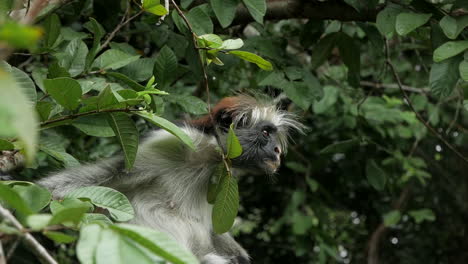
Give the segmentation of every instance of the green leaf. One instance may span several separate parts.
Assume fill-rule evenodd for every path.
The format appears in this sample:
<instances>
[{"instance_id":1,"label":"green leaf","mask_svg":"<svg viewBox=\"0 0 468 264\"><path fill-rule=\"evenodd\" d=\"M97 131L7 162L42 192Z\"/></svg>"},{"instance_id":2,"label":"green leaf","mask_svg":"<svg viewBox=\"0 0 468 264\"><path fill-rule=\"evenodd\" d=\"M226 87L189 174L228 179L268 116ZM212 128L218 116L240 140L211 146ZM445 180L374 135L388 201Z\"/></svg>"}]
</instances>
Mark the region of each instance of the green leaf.
<instances>
[{"instance_id":1,"label":"green leaf","mask_svg":"<svg viewBox=\"0 0 468 264\"><path fill-rule=\"evenodd\" d=\"M419 224L424 221L429 221L431 222L435 220L436 218L432 210L430 209L420 209L418 210L413 210L408 212L409 215L414 218L415 222L418 224Z\"/></svg>"},{"instance_id":2,"label":"green leaf","mask_svg":"<svg viewBox=\"0 0 468 264\"><path fill-rule=\"evenodd\" d=\"M73 156L67 153L66 152L64 148L46 140L42 140L39 146L39 149L44 152L58 160L62 162L66 168L79 166L80 164Z\"/></svg>"},{"instance_id":3,"label":"green leaf","mask_svg":"<svg viewBox=\"0 0 468 264\"><path fill-rule=\"evenodd\" d=\"M263 24L263 19L266 12L267 7L266 4L266 0L242 0L244 4L247 8L249 12L254 19L256 21L261 24Z\"/></svg>"},{"instance_id":4,"label":"green leaf","mask_svg":"<svg viewBox=\"0 0 468 264\"><path fill-rule=\"evenodd\" d=\"M446 36L451 39L456 39L460 33L464 30L464 28L468 26L468 15L456 17L452 17L447 15L440 20L439 24L443 31Z\"/></svg>"},{"instance_id":5,"label":"green leaf","mask_svg":"<svg viewBox=\"0 0 468 264\"><path fill-rule=\"evenodd\" d=\"M110 126L107 119L107 115L90 115L88 116L83 116L73 120L73 126L79 129L84 133L91 136L100 137L111 137L116 135L113 130Z\"/></svg>"},{"instance_id":6,"label":"green leaf","mask_svg":"<svg viewBox=\"0 0 468 264\"><path fill-rule=\"evenodd\" d=\"M95 224L91 224L87 225L83 225L80 230L80 236L76 248L77 256L81 264L95 264L95 255L96 251L101 235L102 229L101 225Z\"/></svg>"},{"instance_id":7,"label":"green leaf","mask_svg":"<svg viewBox=\"0 0 468 264\"><path fill-rule=\"evenodd\" d=\"M273 68L272 64L268 61L257 55L249 52L243 51L231 51L228 53L236 56L244 60L254 63L259 67L264 70L269 71L273 70Z\"/></svg>"},{"instance_id":8,"label":"green leaf","mask_svg":"<svg viewBox=\"0 0 468 264\"><path fill-rule=\"evenodd\" d=\"M388 227L396 226L395 225L399 222L401 218L401 214L400 211L396 210L393 210L387 213L383 216L384 220L384 225Z\"/></svg>"},{"instance_id":9,"label":"green leaf","mask_svg":"<svg viewBox=\"0 0 468 264\"><path fill-rule=\"evenodd\" d=\"M7 150L12 150L14 149L14 145L10 142L6 140L0 139L0 151Z\"/></svg>"},{"instance_id":10,"label":"green leaf","mask_svg":"<svg viewBox=\"0 0 468 264\"><path fill-rule=\"evenodd\" d=\"M226 154L229 159L233 159L239 157L242 153L242 147L236 135L235 134L233 127L233 124L231 124L229 128L229 130L227 138L227 152Z\"/></svg>"},{"instance_id":11,"label":"green leaf","mask_svg":"<svg viewBox=\"0 0 468 264\"><path fill-rule=\"evenodd\" d=\"M314 103L313 105L313 109L314 113L319 114L323 114L335 104L338 98L338 95L339 91L337 87L329 85L328 85L323 88L324 94L323 98L319 101Z\"/></svg>"},{"instance_id":12,"label":"green leaf","mask_svg":"<svg viewBox=\"0 0 468 264\"><path fill-rule=\"evenodd\" d=\"M159 0L143 0L143 6L142 6L144 10L150 13L160 16L166 15L168 12L163 5L161 5Z\"/></svg>"},{"instance_id":13,"label":"green leaf","mask_svg":"<svg viewBox=\"0 0 468 264\"><path fill-rule=\"evenodd\" d=\"M109 226L111 229L116 231L120 234L131 239L131 240L155 254L174 264L196 264L200 262L188 251L180 246L179 244L166 234L147 227L125 224L117 224Z\"/></svg>"},{"instance_id":14,"label":"green leaf","mask_svg":"<svg viewBox=\"0 0 468 264\"><path fill-rule=\"evenodd\" d=\"M236 39L229 39L225 40L219 48L219 49L226 50L232 50L241 48L244 44L243 40L238 38Z\"/></svg>"},{"instance_id":15,"label":"green leaf","mask_svg":"<svg viewBox=\"0 0 468 264\"><path fill-rule=\"evenodd\" d=\"M464 81L468 81L468 61L465 60L463 61L459 64L459 68L460 76Z\"/></svg>"},{"instance_id":16,"label":"green leaf","mask_svg":"<svg viewBox=\"0 0 468 264\"><path fill-rule=\"evenodd\" d=\"M43 229L48 226L51 219L52 219L52 215L50 214L35 214L27 216L26 221L27 226L29 226L32 230L37 231Z\"/></svg>"},{"instance_id":17,"label":"green leaf","mask_svg":"<svg viewBox=\"0 0 468 264\"><path fill-rule=\"evenodd\" d=\"M195 115L200 115L208 113L207 106L207 105L204 101L197 97L188 95L170 95L167 99L172 102L176 103L184 109L184 111Z\"/></svg>"},{"instance_id":18,"label":"green leaf","mask_svg":"<svg viewBox=\"0 0 468 264\"><path fill-rule=\"evenodd\" d=\"M106 216L102 214L96 213L89 213L85 214L82 220L82 223L85 224L99 223L100 224L112 224L113 222Z\"/></svg>"},{"instance_id":19,"label":"green leaf","mask_svg":"<svg viewBox=\"0 0 468 264\"><path fill-rule=\"evenodd\" d=\"M220 183L221 188L217 196L213 207L212 216L213 229L215 233L220 234L224 233L229 231L233 224L238 211L239 205L239 197L237 181L235 179L232 175L228 175Z\"/></svg>"},{"instance_id":20,"label":"green leaf","mask_svg":"<svg viewBox=\"0 0 468 264\"><path fill-rule=\"evenodd\" d=\"M56 231L44 231L43 234L50 239L58 243L65 243L65 244L73 242L76 240L76 237L60 232Z\"/></svg>"},{"instance_id":21,"label":"green leaf","mask_svg":"<svg viewBox=\"0 0 468 264\"><path fill-rule=\"evenodd\" d=\"M45 34L44 39L46 47L51 49L53 47L60 35L61 25L60 20L57 14L52 14L46 18L43 25Z\"/></svg>"},{"instance_id":22,"label":"green leaf","mask_svg":"<svg viewBox=\"0 0 468 264\"><path fill-rule=\"evenodd\" d=\"M37 124L37 117L31 104L21 88L11 75L0 69L0 133L0 137L16 137L21 141L25 151L25 156L28 163L32 162L36 152L36 145L38 133Z\"/></svg>"},{"instance_id":23,"label":"green leaf","mask_svg":"<svg viewBox=\"0 0 468 264\"><path fill-rule=\"evenodd\" d=\"M210 0L211 6L218 20L223 28L227 27L231 24L234 19L236 13L237 7L240 1L238 0Z\"/></svg>"},{"instance_id":24,"label":"green leaf","mask_svg":"<svg viewBox=\"0 0 468 264\"><path fill-rule=\"evenodd\" d=\"M28 185L15 185L11 188L28 204L28 206L34 213L38 212L44 208L48 205L50 201L52 196L48 190L44 188L34 184Z\"/></svg>"},{"instance_id":25,"label":"green leaf","mask_svg":"<svg viewBox=\"0 0 468 264\"><path fill-rule=\"evenodd\" d=\"M109 115L108 121L114 131L118 141L122 148L124 155L126 169L131 169L135 160L138 147L139 135L138 131L133 121L127 114L123 113L113 113Z\"/></svg>"},{"instance_id":26,"label":"green leaf","mask_svg":"<svg viewBox=\"0 0 468 264\"><path fill-rule=\"evenodd\" d=\"M2 69L7 72L11 74L16 81L19 86L22 90L22 91L27 97L31 103L36 103L37 97L36 87L35 87L34 83L29 76L29 75L19 69L15 67L10 66L7 62L3 61L0 61L0 69Z\"/></svg>"},{"instance_id":27,"label":"green leaf","mask_svg":"<svg viewBox=\"0 0 468 264\"><path fill-rule=\"evenodd\" d=\"M32 26L24 25L20 23L11 21L4 22L0 26L0 41L8 44L13 47L30 49L35 48L37 42L42 34L42 29L36 26Z\"/></svg>"},{"instance_id":28,"label":"green leaf","mask_svg":"<svg viewBox=\"0 0 468 264\"><path fill-rule=\"evenodd\" d=\"M30 209L28 205L18 193L8 186L3 184L0 181L0 200L6 203L6 204L19 212L24 215L29 215L33 213L34 212Z\"/></svg>"},{"instance_id":29,"label":"green leaf","mask_svg":"<svg viewBox=\"0 0 468 264\"><path fill-rule=\"evenodd\" d=\"M339 35L338 33L331 33L320 39L318 43L315 46L312 52L311 57L311 65L312 69L314 69L323 64L328 57L336 43L337 39Z\"/></svg>"},{"instance_id":30,"label":"green leaf","mask_svg":"<svg viewBox=\"0 0 468 264\"><path fill-rule=\"evenodd\" d=\"M358 139L347 139L349 140L339 141L334 143L327 146L321 150L320 149L320 154L328 154L339 153L343 153L347 151L351 148L360 144Z\"/></svg>"},{"instance_id":31,"label":"green leaf","mask_svg":"<svg viewBox=\"0 0 468 264\"><path fill-rule=\"evenodd\" d=\"M396 18L396 22L395 26L396 30L397 33L402 36L406 35L421 26L425 24L432 16L432 14L429 14L413 13L404 12L399 14Z\"/></svg>"},{"instance_id":32,"label":"green leaf","mask_svg":"<svg viewBox=\"0 0 468 264\"><path fill-rule=\"evenodd\" d=\"M193 150L195 150L195 146L192 139L179 127L167 120L151 113L145 112L138 112L137 114L150 122L174 135Z\"/></svg>"},{"instance_id":33,"label":"green leaf","mask_svg":"<svg viewBox=\"0 0 468 264\"><path fill-rule=\"evenodd\" d=\"M221 188L221 184L220 184L223 180L224 178L228 176L228 173L225 167L225 166L224 162L220 162L214 171L213 174L210 179L210 183L208 187L207 198L207 202L210 204L214 204L215 201L217 196L218 195Z\"/></svg>"},{"instance_id":34,"label":"green leaf","mask_svg":"<svg viewBox=\"0 0 468 264\"><path fill-rule=\"evenodd\" d=\"M58 62L53 62L49 67L47 75L47 78L50 79L62 77L71 77L70 72L69 74L68 70L61 66L60 66Z\"/></svg>"},{"instance_id":35,"label":"green leaf","mask_svg":"<svg viewBox=\"0 0 468 264\"><path fill-rule=\"evenodd\" d=\"M86 62L86 57L88 53L88 49L86 45L82 40L78 39L73 39L67 46L64 52L57 54L57 58L60 66L65 68L69 71L71 78L77 76L83 72L85 68Z\"/></svg>"},{"instance_id":36,"label":"green leaf","mask_svg":"<svg viewBox=\"0 0 468 264\"><path fill-rule=\"evenodd\" d=\"M85 68L88 70L98 52L101 50L101 46L100 42L102 38L105 34L105 30L101 24L94 19L94 18L90 17L90 21L86 22L83 26L88 30L94 34L93 43L92 47L89 52L86 58L86 64Z\"/></svg>"},{"instance_id":37,"label":"green leaf","mask_svg":"<svg viewBox=\"0 0 468 264\"><path fill-rule=\"evenodd\" d=\"M459 54L464 51L468 49L468 41L448 41L437 48L434 52L433 56L433 60L436 62L440 62L444 60L452 57Z\"/></svg>"},{"instance_id":38,"label":"green leaf","mask_svg":"<svg viewBox=\"0 0 468 264\"><path fill-rule=\"evenodd\" d=\"M102 70L110 69L115 70L123 67L139 59L140 55L131 55L122 51L115 49L111 49L106 51L102 54L94 61L93 66Z\"/></svg>"},{"instance_id":39,"label":"green leaf","mask_svg":"<svg viewBox=\"0 0 468 264\"><path fill-rule=\"evenodd\" d=\"M339 49L341 57L348 69L348 83L355 87L360 87L360 46L356 42L356 40L350 37L344 33L339 33L339 38L338 36L337 42Z\"/></svg>"},{"instance_id":40,"label":"green leaf","mask_svg":"<svg viewBox=\"0 0 468 264\"><path fill-rule=\"evenodd\" d=\"M108 210L112 218L118 221L127 221L131 220L134 216L134 211L129 201L125 195L113 189L107 187L99 186L90 186L76 189L67 194L64 198L85 198L90 199L93 204L99 207L104 208Z\"/></svg>"},{"instance_id":41,"label":"green leaf","mask_svg":"<svg viewBox=\"0 0 468 264\"><path fill-rule=\"evenodd\" d=\"M366 174L368 182L377 190L380 191L384 190L386 182L386 177L385 173L377 164L374 159L370 159L367 163L366 168Z\"/></svg>"},{"instance_id":42,"label":"green leaf","mask_svg":"<svg viewBox=\"0 0 468 264\"><path fill-rule=\"evenodd\" d=\"M67 109L72 110L76 109L79 106L82 93L81 86L76 80L69 78L64 77L62 78L48 79L44 80L44 86L48 94L54 99L61 105Z\"/></svg>"},{"instance_id":43,"label":"green leaf","mask_svg":"<svg viewBox=\"0 0 468 264\"><path fill-rule=\"evenodd\" d=\"M54 213L48 225L65 224L72 223L76 225L77 224L79 223L84 214L88 211L89 207L87 205L83 204L77 204L73 207L66 207Z\"/></svg>"},{"instance_id":44,"label":"green leaf","mask_svg":"<svg viewBox=\"0 0 468 264\"><path fill-rule=\"evenodd\" d=\"M147 80L153 76L153 70L156 59L157 58L143 58L133 62L118 70L120 72L131 79L137 82L141 82Z\"/></svg>"},{"instance_id":45,"label":"green leaf","mask_svg":"<svg viewBox=\"0 0 468 264\"><path fill-rule=\"evenodd\" d=\"M391 38L395 30L396 19L397 17L403 10L400 6L394 4L388 3L385 8L377 14L376 21L376 25L381 34L387 38Z\"/></svg>"},{"instance_id":46,"label":"green leaf","mask_svg":"<svg viewBox=\"0 0 468 264\"><path fill-rule=\"evenodd\" d=\"M431 92L436 96L443 98L451 94L459 78L459 72L458 68L461 60L461 58L457 57L453 57L438 63L433 63L430 72L429 81Z\"/></svg>"},{"instance_id":47,"label":"green leaf","mask_svg":"<svg viewBox=\"0 0 468 264\"><path fill-rule=\"evenodd\" d=\"M145 90L145 87L136 82L132 80L128 77L123 74L116 72L107 72L106 75L114 78L121 83L136 91L141 91Z\"/></svg>"},{"instance_id":48,"label":"green leaf","mask_svg":"<svg viewBox=\"0 0 468 264\"><path fill-rule=\"evenodd\" d=\"M208 14L205 13L201 5L197 7L193 8L186 14L186 17L189 21L196 35L200 35L212 33L213 31L213 25L211 20Z\"/></svg>"},{"instance_id":49,"label":"green leaf","mask_svg":"<svg viewBox=\"0 0 468 264\"><path fill-rule=\"evenodd\" d=\"M160 51L157 57L156 61L154 65L154 75L156 80L159 84L158 88L165 89L175 79L177 71L178 64L177 59L175 55L171 49L166 46L164 46Z\"/></svg>"},{"instance_id":50,"label":"green leaf","mask_svg":"<svg viewBox=\"0 0 468 264\"><path fill-rule=\"evenodd\" d=\"M204 47L208 47L216 49L217 48L221 47L221 46L223 43L222 39L217 35L215 34L205 34L198 37L198 42L202 42L202 44L207 44L202 46Z\"/></svg>"}]
</instances>

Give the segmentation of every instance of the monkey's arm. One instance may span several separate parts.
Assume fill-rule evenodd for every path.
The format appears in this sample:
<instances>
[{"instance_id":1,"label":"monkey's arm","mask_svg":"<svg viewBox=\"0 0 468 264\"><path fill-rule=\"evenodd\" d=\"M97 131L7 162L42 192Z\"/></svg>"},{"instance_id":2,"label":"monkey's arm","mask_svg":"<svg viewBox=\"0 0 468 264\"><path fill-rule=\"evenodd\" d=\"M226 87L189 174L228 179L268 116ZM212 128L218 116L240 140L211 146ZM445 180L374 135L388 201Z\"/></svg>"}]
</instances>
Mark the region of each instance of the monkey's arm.
<instances>
[{"instance_id":1,"label":"monkey's arm","mask_svg":"<svg viewBox=\"0 0 468 264\"><path fill-rule=\"evenodd\" d=\"M103 185L109 182L120 173L120 169L123 169L123 165L122 158L118 157L115 157L95 164L85 165L67 169L51 175L38 181L37 183L51 191L53 197L60 198L69 192L80 187L99 185Z\"/></svg>"}]
</instances>

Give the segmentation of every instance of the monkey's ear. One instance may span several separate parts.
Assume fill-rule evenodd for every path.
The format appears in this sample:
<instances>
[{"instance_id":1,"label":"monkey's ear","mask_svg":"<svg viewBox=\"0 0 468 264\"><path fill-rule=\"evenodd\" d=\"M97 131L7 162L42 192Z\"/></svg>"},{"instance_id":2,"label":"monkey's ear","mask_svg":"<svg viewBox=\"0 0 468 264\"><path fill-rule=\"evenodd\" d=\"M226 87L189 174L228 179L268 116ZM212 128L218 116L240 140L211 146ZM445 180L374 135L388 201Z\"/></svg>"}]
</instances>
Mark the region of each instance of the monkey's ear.
<instances>
[{"instance_id":1,"label":"monkey's ear","mask_svg":"<svg viewBox=\"0 0 468 264\"><path fill-rule=\"evenodd\" d=\"M233 114L223 109L217 112L214 118L217 125L221 130L226 131L230 128L229 127L233 121L232 115Z\"/></svg>"}]
</instances>

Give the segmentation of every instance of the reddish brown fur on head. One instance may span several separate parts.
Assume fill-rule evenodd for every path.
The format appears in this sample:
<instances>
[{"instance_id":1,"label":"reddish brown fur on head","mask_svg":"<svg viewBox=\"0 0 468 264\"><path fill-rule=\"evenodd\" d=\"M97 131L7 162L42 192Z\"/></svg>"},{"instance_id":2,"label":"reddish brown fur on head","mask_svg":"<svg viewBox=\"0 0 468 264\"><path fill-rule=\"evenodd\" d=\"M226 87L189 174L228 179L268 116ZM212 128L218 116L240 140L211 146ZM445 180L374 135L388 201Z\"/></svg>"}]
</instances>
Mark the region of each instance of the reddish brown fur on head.
<instances>
[{"instance_id":1,"label":"reddish brown fur on head","mask_svg":"<svg viewBox=\"0 0 468 264\"><path fill-rule=\"evenodd\" d=\"M202 129L207 132L213 130L214 126L213 122L217 122L217 121L222 114L231 113L239 106L242 99L242 96L228 97L222 99L211 111L211 118L209 114L202 117L198 119L190 121L187 123L197 128Z\"/></svg>"}]
</instances>

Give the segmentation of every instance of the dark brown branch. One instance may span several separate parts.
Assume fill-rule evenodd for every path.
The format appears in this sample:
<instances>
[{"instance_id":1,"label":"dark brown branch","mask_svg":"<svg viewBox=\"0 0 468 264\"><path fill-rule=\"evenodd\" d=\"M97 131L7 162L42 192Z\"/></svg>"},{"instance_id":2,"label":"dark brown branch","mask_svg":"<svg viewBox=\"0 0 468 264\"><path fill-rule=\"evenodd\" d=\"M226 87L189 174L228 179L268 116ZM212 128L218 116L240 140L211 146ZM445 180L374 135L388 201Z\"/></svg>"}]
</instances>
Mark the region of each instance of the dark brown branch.
<instances>
[{"instance_id":1,"label":"dark brown branch","mask_svg":"<svg viewBox=\"0 0 468 264\"><path fill-rule=\"evenodd\" d=\"M81 113L73 114L50 120L45 121L40 123L40 126L43 127L50 124L60 122L62 121L76 119L76 118L84 116L97 114L102 113L123 112L130 112L143 111L143 109L130 109L124 108L126 109L114 109L94 110L90 111Z\"/></svg>"},{"instance_id":2,"label":"dark brown branch","mask_svg":"<svg viewBox=\"0 0 468 264\"><path fill-rule=\"evenodd\" d=\"M52 257L47 251L32 235L28 233L24 233L23 238L25 243L32 252L40 259L45 263L50 264L58 264L56 260L52 258ZM6 209L0 204L0 216L11 223L15 227L20 231L24 231L24 227L21 224L11 213L11 212Z\"/></svg>"},{"instance_id":3,"label":"dark brown branch","mask_svg":"<svg viewBox=\"0 0 468 264\"><path fill-rule=\"evenodd\" d=\"M420 114L414 107L411 100L406 92L403 88L403 85L399 76L394 66L391 61L390 57L388 54L388 43L386 40L386 48L385 46L386 54L386 63L389 67L392 72L393 76L397 82L399 88L410 109L414 112L418 120L434 135L440 140L452 151L461 159L467 163L468 163L468 158L461 153L450 143L439 133L430 125L428 121L423 118Z\"/></svg>"},{"instance_id":4,"label":"dark brown branch","mask_svg":"<svg viewBox=\"0 0 468 264\"><path fill-rule=\"evenodd\" d=\"M128 7L121 21L116 27L109 35L101 47L101 50L108 46L110 42L115 36L117 32L131 21L140 15L145 11L141 10L131 17L126 20L125 19L129 11L129 9ZM130 3L127 4L130 6Z\"/></svg>"},{"instance_id":5,"label":"dark brown branch","mask_svg":"<svg viewBox=\"0 0 468 264\"><path fill-rule=\"evenodd\" d=\"M331 0L323 2L320 2L316 0L267 0L267 10L264 19L267 20L278 20L296 18L304 18L322 20L328 19L332 20L349 21L367 21L374 22L377 14L382 8L382 5L370 10L359 12L341 0ZM246 24L247 23L255 21L254 20L246 8L242 4L238 8L232 25ZM206 3L206 0L198 0L193 4L196 5Z\"/></svg>"}]
</instances>

